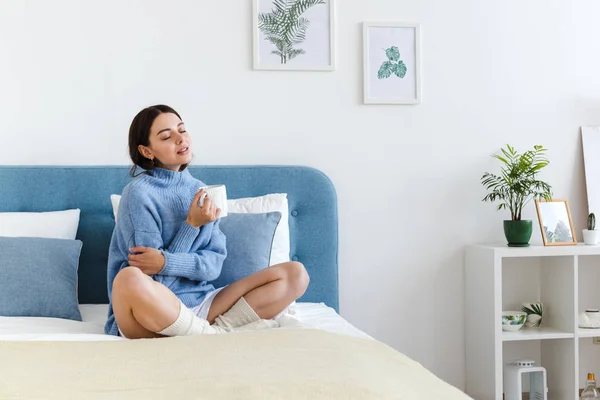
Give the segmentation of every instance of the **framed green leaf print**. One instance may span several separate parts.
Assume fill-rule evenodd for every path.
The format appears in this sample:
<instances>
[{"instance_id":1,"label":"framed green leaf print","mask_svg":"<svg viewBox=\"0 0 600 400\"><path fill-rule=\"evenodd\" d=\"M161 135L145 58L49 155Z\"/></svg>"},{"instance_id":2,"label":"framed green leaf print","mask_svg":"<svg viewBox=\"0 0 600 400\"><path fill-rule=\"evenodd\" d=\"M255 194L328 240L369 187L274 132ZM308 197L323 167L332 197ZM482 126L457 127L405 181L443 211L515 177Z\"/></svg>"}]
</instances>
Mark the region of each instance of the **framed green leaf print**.
<instances>
[{"instance_id":1,"label":"framed green leaf print","mask_svg":"<svg viewBox=\"0 0 600 400\"><path fill-rule=\"evenodd\" d=\"M257 70L290 70L331 71L335 70L335 0L253 0L253 67Z\"/></svg>"},{"instance_id":2,"label":"framed green leaf print","mask_svg":"<svg viewBox=\"0 0 600 400\"><path fill-rule=\"evenodd\" d=\"M419 104L421 100L420 41L420 25L415 23L389 22L363 22L364 104Z\"/></svg>"}]
</instances>

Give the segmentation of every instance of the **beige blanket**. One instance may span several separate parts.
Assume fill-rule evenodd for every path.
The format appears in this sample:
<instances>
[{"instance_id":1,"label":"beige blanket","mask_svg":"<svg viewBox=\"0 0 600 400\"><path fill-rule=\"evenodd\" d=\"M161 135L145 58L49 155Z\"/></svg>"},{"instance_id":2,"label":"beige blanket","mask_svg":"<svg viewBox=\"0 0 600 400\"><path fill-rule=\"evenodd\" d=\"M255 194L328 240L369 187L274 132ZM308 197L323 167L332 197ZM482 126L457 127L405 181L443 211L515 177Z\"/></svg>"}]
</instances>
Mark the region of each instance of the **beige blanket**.
<instances>
[{"instance_id":1,"label":"beige blanket","mask_svg":"<svg viewBox=\"0 0 600 400\"><path fill-rule=\"evenodd\" d=\"M106 399L284 399L391 399L414 400L465 400L471 398L437 378L416 362L378 341L361 339L308 329L275 329L216 335L140 340L85 342L0 342L0 399L74 399L83 400Z\"/></svg>"}]
</instances>

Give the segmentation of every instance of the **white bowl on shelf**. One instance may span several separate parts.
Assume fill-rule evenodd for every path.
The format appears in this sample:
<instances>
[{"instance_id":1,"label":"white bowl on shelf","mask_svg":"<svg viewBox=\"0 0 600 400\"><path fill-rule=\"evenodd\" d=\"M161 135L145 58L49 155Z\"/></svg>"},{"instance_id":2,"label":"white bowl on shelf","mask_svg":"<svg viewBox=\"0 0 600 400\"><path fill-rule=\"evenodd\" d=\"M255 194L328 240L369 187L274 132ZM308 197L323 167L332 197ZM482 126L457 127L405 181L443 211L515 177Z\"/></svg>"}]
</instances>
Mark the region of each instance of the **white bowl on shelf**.
<instances>
[{"instance_id":1,"label":"white bowl on shelf","mask_svg":"<svg viewBox=\"0 0 600 400\"><path fill-rule=\"evenodd\" d=\"M503 331L515 332L520 330L526 322L527 318L527 313L520 311L502 311L502 327Z\"/></svg>"}]
</instances>

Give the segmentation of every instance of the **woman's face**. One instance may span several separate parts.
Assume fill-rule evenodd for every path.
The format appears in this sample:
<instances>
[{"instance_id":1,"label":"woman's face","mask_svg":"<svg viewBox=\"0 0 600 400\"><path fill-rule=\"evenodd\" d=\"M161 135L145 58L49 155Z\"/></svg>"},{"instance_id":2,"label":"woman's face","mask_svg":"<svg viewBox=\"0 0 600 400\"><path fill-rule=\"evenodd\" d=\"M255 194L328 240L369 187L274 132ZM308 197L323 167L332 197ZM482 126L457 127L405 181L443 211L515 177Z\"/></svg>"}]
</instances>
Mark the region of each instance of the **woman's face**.
<instances>
[{"instance_id":1,"label":"woman's face","mask_svg":"<svg viewBox=\"0 0 600 400\"><path fill-rule=\"evenodd\" d=\"M183 122L174 113L161 113L154 121L151 127L148 147L140 146L140 152L146 157L154 160L157 166L175 171L179 171L181 165L190 163L192 156L192 141L186 130Z\"/></svg>"}]
</instances>

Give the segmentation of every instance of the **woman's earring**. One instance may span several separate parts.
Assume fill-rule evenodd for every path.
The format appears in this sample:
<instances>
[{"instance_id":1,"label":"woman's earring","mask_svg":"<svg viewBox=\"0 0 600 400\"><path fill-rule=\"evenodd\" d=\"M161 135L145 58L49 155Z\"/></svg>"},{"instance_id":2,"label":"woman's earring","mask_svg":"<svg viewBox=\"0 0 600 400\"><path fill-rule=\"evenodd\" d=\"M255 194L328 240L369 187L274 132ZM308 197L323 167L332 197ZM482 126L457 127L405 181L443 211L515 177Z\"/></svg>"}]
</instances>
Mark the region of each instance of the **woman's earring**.
<instances>
[{"instance_id":1,"label":"woman's earring","mask_svg":"<svg viewBox=\"0 0 600 400\"><path fill-rule=\"evenodd\" d=\"M153 168L155 165L154 158L152 158L151 161Z\"/></svg>"}]
</instances>

